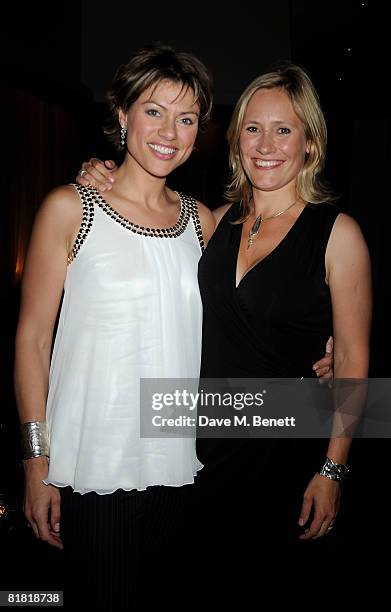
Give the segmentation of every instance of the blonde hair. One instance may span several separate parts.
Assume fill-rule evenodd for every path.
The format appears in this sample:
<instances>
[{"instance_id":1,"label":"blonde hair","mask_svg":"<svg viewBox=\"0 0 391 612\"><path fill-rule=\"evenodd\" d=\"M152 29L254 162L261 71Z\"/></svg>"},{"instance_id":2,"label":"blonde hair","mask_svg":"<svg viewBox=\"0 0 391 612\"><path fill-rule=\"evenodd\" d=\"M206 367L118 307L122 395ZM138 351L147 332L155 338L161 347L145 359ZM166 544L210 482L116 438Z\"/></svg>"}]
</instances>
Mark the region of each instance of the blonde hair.
<instances>
[{"instance_id":1,"label":"blonde hair","mask_svg":"<svg viewBox=\"0 0 391 612\"><path fill-rule=\"evenodd\" d=\"M212 91L212 79L205 65L197 58L191 54L176 51L170 47L157 42L137 51L125 65L120 66L116 73L108 95L111 117L107 126L104 131L108 138L117 150L121 150L120 141L120 127L118 117L119 110L126 112L145 90L152 86L157 86L161 81L166 80L181 84L184 91L190 89L194 95L194 103L198 103L200 108L200 116L199 121L201 127L206 124L209 118L213 102Z\"/></svg>"},{"instance_id":2,"label":"blonde hair","mask_svg":"<svg viewBox=\"0 0 391 612\"><path fill-rule=\"evenodd\" d=\"M304 164L297 177L296 188L298 197L309 203L320 203L334 199L330 190L321 175L324 166L327 140L327 128L317 93L308 75L301 67L288 63L284 63L274 71L257 77L246 89L242 94L237 103L228 129L227 136L230 149L229 162L232 176L226 191L226 196L229 202L241 202L242 215L238 222L245 220L252 210L252 185L244 170L240 153L240 137L246 111L251 98L258 90L278 88L286 92L290 99L296 114L302 122L309 148Z\"/></svg>"}]
</instances>

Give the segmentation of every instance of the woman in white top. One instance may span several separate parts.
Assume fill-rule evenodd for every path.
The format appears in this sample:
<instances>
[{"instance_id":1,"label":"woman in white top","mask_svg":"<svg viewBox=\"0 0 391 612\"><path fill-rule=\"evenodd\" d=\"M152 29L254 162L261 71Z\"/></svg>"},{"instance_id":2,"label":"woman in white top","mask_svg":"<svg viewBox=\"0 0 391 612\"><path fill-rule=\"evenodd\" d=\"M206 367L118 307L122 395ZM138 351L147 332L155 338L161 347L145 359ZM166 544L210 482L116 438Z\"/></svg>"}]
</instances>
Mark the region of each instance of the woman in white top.
<instances>
[{"instance_id":1,"label":"woman in white top","mask_svg":"<svg viewBox=\"0 0 391 612\"><path fill-rule=\"evenodd\" d=\"M96 595L95 607L125 609L137 584L136 573L146 547L155 544L159 526L167 525L173 516L175 489L192 482L200 465L195 454L194 438L140 438L139 378L197 378L199 373L202 312L197 280L197 266L203 247L215 227L211 212L202 204L167 187L165 178L191 156L199 125L207 121L212 103L210 75L197 58L160 45L144 48L117 71L110 93L113 123L108 132L112 140L125 151L124 160L117 173L115 185L105 200L94 188L71 185L59 187L46 197L36 217L23 280L21 309L16 341L16 394L23 435L26 485L25 514L38 538L66 551L70 564L76 563L72 580L83 570L84 589L94 588ZM51 345L63 290L64 294L52 358ZM93 601L91 591L86 595L89 606Z\"/></svg>"}]
</instances>

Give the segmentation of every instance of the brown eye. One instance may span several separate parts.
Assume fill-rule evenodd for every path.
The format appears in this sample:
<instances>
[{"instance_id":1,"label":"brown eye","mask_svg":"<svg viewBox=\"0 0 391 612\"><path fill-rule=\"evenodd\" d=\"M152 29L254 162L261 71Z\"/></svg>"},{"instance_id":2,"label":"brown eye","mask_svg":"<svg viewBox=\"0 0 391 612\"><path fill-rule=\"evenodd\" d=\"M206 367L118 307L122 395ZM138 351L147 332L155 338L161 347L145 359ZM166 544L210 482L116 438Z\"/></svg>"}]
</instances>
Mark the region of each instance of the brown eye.
<instances>
[{"instance_id":1,"label":"brown eye","mask_svg":"<svg viewBox=\"0 0 391 612\"><path fill-rule=\"evenodd\" d=\"M193 121L191 118L182 118L181 121L184 125L193 125L194 122Z\"/></svg>"}]
</instances>

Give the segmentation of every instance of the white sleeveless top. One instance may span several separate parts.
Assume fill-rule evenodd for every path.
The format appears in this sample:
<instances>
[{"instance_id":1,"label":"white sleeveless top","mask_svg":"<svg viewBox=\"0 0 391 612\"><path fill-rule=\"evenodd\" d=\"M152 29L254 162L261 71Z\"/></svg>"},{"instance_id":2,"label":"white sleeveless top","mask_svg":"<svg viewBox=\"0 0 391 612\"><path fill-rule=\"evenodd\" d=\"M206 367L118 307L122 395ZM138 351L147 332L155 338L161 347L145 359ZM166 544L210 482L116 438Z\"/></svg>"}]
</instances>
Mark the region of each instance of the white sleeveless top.
<instances>
[{"instance_id":1,"label":"white sleeveless top","mask_svg":"<svg viewBox=\"0 0 391 612\"><path fill-rule=\"evenodd\" d=\"M100 494L112 493L119 488L126 490L142 490L151 485L179 486L194 482L194 476L202 466L195 455L195 438L141 438L139 412L140 378L198 378L200 369L202 308L197 279L197 267L203 248L202 233L195 200L179 193L181 209L177 224L166 230L156 230L135 225L114 211L95 189L75 185L83 204L83 221L70 258L64 288L64 295L51 363L47 411L50 439L50 457L49 472L45 483L62 487L70 485L78 493L94 491Z\"/></svg>"}]
</instances>

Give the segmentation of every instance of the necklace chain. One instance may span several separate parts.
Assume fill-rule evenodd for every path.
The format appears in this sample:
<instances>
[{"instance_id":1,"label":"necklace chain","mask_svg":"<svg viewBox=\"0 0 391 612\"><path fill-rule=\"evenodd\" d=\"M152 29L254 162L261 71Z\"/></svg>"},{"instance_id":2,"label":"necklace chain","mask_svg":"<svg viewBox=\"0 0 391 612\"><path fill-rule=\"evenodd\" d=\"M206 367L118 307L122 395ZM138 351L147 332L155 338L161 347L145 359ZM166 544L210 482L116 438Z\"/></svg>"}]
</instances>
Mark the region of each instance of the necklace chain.
<instances>
[{"instance_id":1,"label":"necklace chain","mask_svg":"<svg viewBox=\"0 0 391 612\"><path fill-rule=\"evenodd\" d=\"M261 214L257 216L249 232L248 239L247 247L248 249L254 244L254 239L258 236L261 226L262 222L270 219L275 218L283 214L293 207L296 204L297 200L296 200L285 209L271 215L267 217L262 218Z\"/></svg>"}]
</instances>

